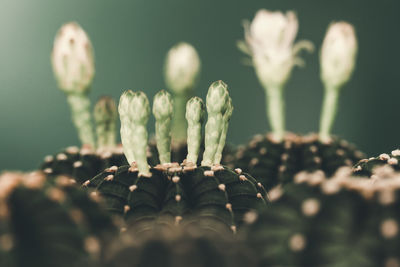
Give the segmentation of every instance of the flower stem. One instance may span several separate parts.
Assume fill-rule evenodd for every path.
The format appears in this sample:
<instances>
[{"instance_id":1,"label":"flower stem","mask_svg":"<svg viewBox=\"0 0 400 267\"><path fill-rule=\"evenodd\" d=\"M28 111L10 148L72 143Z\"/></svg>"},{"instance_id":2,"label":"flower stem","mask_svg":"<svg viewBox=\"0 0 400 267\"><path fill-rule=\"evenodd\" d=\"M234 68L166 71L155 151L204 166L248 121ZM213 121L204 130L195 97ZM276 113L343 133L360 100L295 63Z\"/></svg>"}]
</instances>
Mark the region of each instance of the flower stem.
<instances>
[{"instance_id":1,"label":"flower stem","mask_svg":"<svg viewBox=\"0 0 400 267\"><path fill-rule=\"evenodd\" d=\"M283 87L273 87L269 86L271 87L266 87L266 92L267 114L274 137L277 141L281 141L284 137L285 133L285 112L284 110L285 106L283 96Z\"/></svg>"},{"instance_id":2,"label":"flower stem","mask_svg":"<svg viewBox=\"0 0 400 267\"><path fill-rule=\"evenodd\" d=\"M72 120L78 132L78 135L82 145L90 145L91 148L95 149L95 140L90 109L90 101L86 94L68 94L67 97L68 102L71 108Z\"/></svg>"},{"instance_id":3,"label":"flower stem","mask_svg":"<svg viewBox=\"0 0 400 267\"><path fill-rule=\"evenodd\" d=\"M116 106L114 100L110 97L104 96L96 103L93 114L94 114L95 126L97 142L97 150L103 152L112 150L116 145L116 135L117 115Z\"/></svg>"},{"instance_id":4,"label":"flower stem","mask_svg":"<svg viewBox=\"0 0 400 267\"><path fill-rule=\"evenodd\" d=\"M325 91L322 109L320 121L320 126L319 137L320 141L325 142L329 141L330 139L330 134L331 130L337 111L337 106L339 95L339 89L334 87L325 86Z\"/></svg>"},{"instance_id":5,"label":"flower stem","mask_svg":"<svg viewBox=\"0 0 400 267\"><path fill-rule=\"evenodd\" d=\"M189 93L179 94L175 94L173 95L174 99L174 111L172 123L172 138L174 143L177 143L186 142L187 134L187 122L185 116L186 108L186 104L192 95L191 90Z\"/></svg>"}]
</instances>

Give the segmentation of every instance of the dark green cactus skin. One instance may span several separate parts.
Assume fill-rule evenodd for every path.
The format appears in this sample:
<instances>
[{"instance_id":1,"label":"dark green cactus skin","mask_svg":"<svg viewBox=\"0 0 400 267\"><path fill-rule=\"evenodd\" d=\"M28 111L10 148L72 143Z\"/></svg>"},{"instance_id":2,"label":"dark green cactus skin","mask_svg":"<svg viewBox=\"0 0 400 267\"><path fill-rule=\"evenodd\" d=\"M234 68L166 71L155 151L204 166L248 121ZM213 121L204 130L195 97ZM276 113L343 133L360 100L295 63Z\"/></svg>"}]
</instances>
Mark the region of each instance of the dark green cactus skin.
<instances>
[{"instance_id":1,"label":"dark green cactus skin","mask_svg":"<svg viewBox=\"0 0 400 267\"><path fill-rule=\"evenodd\" d=\"M7 252L11 263L2 266L18 267L27 266L88 266L100 259L103 253L101 249L111 236L117 229L110 217L95 201L91 200L87 194L74 185L64 183L69 178L65 177L51 177L54 183L42 182L33 188L22 183L14 187L4 200L3 204L7 211L0 220L2 228L8 232L2 233L13 239L13 245ZM65 181L60 183L57 181Z\"/></svg>"},{"instance_id":2,"label":"dark green cactus skin","mask_svg":"<svg viewBox=\"0 0 400 267\"><path fill-rule=\"evenodd\" d=\"M354 167L354 174L360 176L366 176L370 177L374 174L374 169L381 166L389 166L395 170L398 171L400 170L400 163L399 165L400 157L400 150L395 150L388 154L384 153L378 156L379 157L374 157L367 159L363 159L358 162Z\"/></svg>"},{"instance_id":3,"label":"dark green cactus skin","mask_svg":"<svg viewBox=\"0 0 400 267\"><path fill-rule=\"evenodd\" d=\"M111 166L121 166L127 164L126 158L122 152L106 153L102 155L93 152L85 153L84 150L79 150L78 148L72 147L65 150L53 156L46 157L40 168L40 169L49 174L56 175L67 175L75 179L80 184L93 177L105 169Z\"/></svg>"},{"instance_id":4,"label":"dark green cactus skin","mask_svg":"<svg viewBox=\"0 0 400 267\"><path fill-rule=\"evenodd\" d=\"M107 257L104 267L134 267L139 266L143 267L147 266L156 267L185 267L189 266L202 267L226 267L245 266L249 267L256 266L256 258L249 249L245 247L243 243L217 223L209 228L220 230L218 231L210 231L197 225L183 226L176 227L172 221L164 221L164 224L152 223L147 224L148 230L144 233L138 233L136 225L126 232L123 232L113 243Z\"/></svg>"},{"instance_id":5,"label":"dark green cactus skin","mask_svg":"<svg viewBox=\"0 0 400 267\"><path fill-rule=\"evenodd\" d=\"M244 214L250 210L257 209L266 205L266 193L262 185L249 175L239 171L235 172L221 166L213 171L208 167L186 168L175 163L167 167L159 165L151 169L152 177L138 177L137 170L127 165L116 169L109 169L93 178L87 186L95 188L107 202L108 210L112 213L125 216L126 221L130 224L154 219L160 216L174 219L178 223L183 219L191 219L194 215L197 220L219 220L233 230L242 223Z\"/></svg>"},{"instance_id":6,"label":"dark green cactus skin","mask_svg":"<svg viewBox=\"0 0 400 267\"><path fill-rule=\"evenodd\" d=\"M334 192L325 191L321 185L309 182L300 184L291 183L284 186L282 195L273 201L247 228L247 242L261 258L261 266L380 266L395 266L400 263L399 251L400 245L400 235L397 227L400 220L400 195L397 189L393 203L384 202L379 192L369 195L364 192L343 187ZM389 221L394 222L394 226L387 228L385 233L383 225Z\"/></svg>"},{"instance_id":7,"label":"dark green cactus skin","mask_svg":"<svg viewBox=\"0 0 400 267\"><path fill-rule=\"evenodd\" d=\"M12 267L16 266L14 254L12 250L13 244L12 236L8 233L12 232L10 230L10 226L4 218L3 219L4 215L0 215L0 266L8 266Z\"/></svg>"},{"instance_id":8,"label":"dark green cactus skin","mask_svg":"<svg viewBox=\"0 0 400 267\"><path fill-rule=\"evenodd\" d=\"M329 176L333 174L339 167L346 166L352 166L362 158L363 154L357 150L354 146L341 139L334 137L331 143L326 144L319 142L317 136L307 136L303 137L291 134L286 136L284 141L280 142L274 142L270 136L256 135L245 148L239 148L236 154L233 164L254 176L261 181L267 191L276 185L292 181L295 174L301 171L309 171L322 170Z\"/></svg>"}]
</instances>

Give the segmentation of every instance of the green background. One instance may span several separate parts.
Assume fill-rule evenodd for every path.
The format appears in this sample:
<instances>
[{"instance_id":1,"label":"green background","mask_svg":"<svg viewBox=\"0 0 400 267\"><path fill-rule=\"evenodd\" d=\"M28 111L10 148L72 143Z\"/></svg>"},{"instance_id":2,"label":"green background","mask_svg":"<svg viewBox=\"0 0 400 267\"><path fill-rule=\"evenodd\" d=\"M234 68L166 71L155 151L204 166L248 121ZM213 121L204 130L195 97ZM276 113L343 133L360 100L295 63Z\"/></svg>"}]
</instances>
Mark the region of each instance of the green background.
<instances>
[{"instance_id":1,"label":"green background","mask_svg":"<svg viewBox=\"0 0 400 267\"><path fill-rule=\"evenodd\" d=\"M151 97L165 86L162 74L164 57L169 48L178 41L191 42L198 50L202 60L202 73L198 88L198 95L204 97L211 82L220 79L224 80L230 87L235 109L232 118L228 140L237 144L245 142L254 134L266 132L268 128L265 112L264 95L252 69L241 64L242 55L235 46L236 40L243 38L242 19L252 19L256 11L261 8L276 10L295 10L298 15L300 27L297 39L310 39L319 49L328 24L334 20L346 20L355 25L359 41L359 53L356 70L350 82L343 88L334 133L355 143L370 156L389 151L398 147L399 134L398 111L400 93L398 84L400 52L399 12L400 1L358 1L286 0L267 1L203 0L199 1L179 0L139 0L129 1L71 0L66 1L46 0L0 0L0 169L34 169L45 155L54 153L67 146L80 144L71 122L68 107L62 92L57 89L52 73L49 57L55 33L63 23L73 20L78 21L88 33L95 48L96 60L96 76L90 97L94 102L100 95L111 94L116 100L124 89L144 90ZM296 68L286 88L287 130L305 133L317 130L323 90L319 77L318 52L303 55L307 65L304 69ZM152 119L149 124L151 133L154 128Z\"/></svg>"}]
</instances>

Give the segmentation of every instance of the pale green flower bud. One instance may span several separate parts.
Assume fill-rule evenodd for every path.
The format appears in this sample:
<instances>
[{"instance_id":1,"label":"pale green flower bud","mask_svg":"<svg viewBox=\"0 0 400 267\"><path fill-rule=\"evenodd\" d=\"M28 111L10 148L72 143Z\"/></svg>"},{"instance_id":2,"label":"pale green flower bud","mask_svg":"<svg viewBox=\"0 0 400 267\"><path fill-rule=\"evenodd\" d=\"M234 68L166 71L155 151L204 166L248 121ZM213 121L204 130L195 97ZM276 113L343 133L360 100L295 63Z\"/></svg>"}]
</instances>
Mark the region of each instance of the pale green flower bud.
<instances>
[{"instance_id":1,"label":"pale green flower bud","mask_svg":"<svg viewBox=\"0 0 400 267\"><path fill-rule=\"evenodd\" d=\"M192 90L196 82L197 82L200 71L201 64L200 59L196 50L193 46L187 43L182 42L172 47L169 51L166 58L165 67L165 77L168 88L176 94L183 94L188 91Z\"/></svg>"},{"instance_id":2,"label":"pale green flower bud","mask_svg":"<svg viewBox=\"0 0 400 267\"><path fill-rule=\"evenodd\" d=\"M64 24L58 32L54 41L53 50L51 56L51 60L54 73L60 89L67 93L85 93L89 89L93 79L95 71L93 49L91 42L84 30L75 22L69 22L71 23Z\"/></svg>"},{"instance_id":3,"label":"pale green flower bud","mask_svg":"<svg viewBox=\"0 0 400 267\"><path fill-rule=\"evenodd\" d=\"M331 87L338 88L349 80L354 70L357 52L358 49L357 40L353 26L346 22L337 22L331 24L328 29L322 45L320 57L321 71L321 78L327 87Z\"/></svg>"},{"instance_id":4,"label":"pale green flower bud","mask_svg":"<svg viewBox=\"0 0 400 267\"><path fill-rule=\"evenodd\" d=\"M277 87L281 87L288 79L295 64L299 65L303 64L301 59L296 56L302 49L313 50L313 45L308 41L301 41L294 44L298 29L298 22L296 14L291 10L285 14L281 12L272 12L261 8L256 14L252 22L245 24L245 44L241 43L239 48L246 50L252 57L252 61L259 79L264 86Z\"/></svg>"}]
</instances>

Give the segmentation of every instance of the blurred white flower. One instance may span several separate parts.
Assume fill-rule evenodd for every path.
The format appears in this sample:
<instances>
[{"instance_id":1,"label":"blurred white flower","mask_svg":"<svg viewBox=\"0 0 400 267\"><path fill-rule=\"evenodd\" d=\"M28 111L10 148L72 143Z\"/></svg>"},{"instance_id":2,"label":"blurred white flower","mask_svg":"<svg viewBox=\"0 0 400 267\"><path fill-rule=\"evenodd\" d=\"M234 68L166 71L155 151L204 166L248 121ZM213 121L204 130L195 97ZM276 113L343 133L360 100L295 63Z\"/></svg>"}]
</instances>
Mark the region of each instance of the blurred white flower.
<instances>
[{"instance_id":1,"label":"blurred white flower","mask_svg":"<svg viewBox=\"0 0 400 267\"><path fill-rule=\"evenodd\" d=\"M289 77L292 69L295 64L301 66L305 63L296 55L303 49L313 51L313 46L311 42L307 41L300 41L294 44L298 29L298 21L295 13L290 11L285 14L281 12L272 12L261 8L256 14L252 22L245 21L244 25L245 31L245 41L240 41L238 44L239 49L251 56L257 75L264 87L282 87Z\"/></svg>"},{"instance_id":2,"label":"blurred white flower","mask_svg":"<svg viewBox=\"0 0 400 267\"><path fill-rule=\"evenodd\" d=\"M338 88L349 80L354 69L358 47L357 40L353 26L346 22L337 22L331 24L328 28L327 32L322 45L320 57L321 71L321 78L327 86Z\"/></svg>"},{"instance_id":3,"label":"blurred white flower","mask_svg":"<svg viewBox=\"0 0 400 267\"><path fill-rule=\"evenodd\" d=\"M183 93L193 88L196 82L199 75L200 71L201 64L200 59L196 50L193 46L187 43L182 42L172 47L169 51L166 58L165 67L165 77L167 85L173 92L178 93Z\"/></svg>"},{"instance_id":4,"label":"blurred white flower","mask_svg":"<svg viewBox=\"0 0 400 267\"><path fill-rule=\"evenodd\" d=\"M51 60L54 73L60 88L67 93L83 93L88 90L92 82L95 73L93 49L90 40L84 30L75 22L70 22L62 26L55 37L53 49L51 56Z\"/></svg>"}]
</instances>

